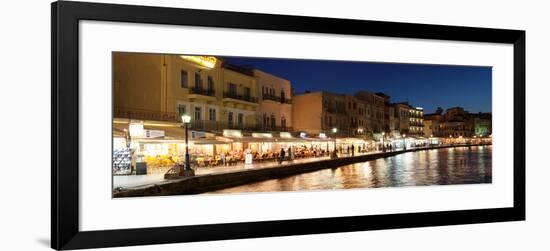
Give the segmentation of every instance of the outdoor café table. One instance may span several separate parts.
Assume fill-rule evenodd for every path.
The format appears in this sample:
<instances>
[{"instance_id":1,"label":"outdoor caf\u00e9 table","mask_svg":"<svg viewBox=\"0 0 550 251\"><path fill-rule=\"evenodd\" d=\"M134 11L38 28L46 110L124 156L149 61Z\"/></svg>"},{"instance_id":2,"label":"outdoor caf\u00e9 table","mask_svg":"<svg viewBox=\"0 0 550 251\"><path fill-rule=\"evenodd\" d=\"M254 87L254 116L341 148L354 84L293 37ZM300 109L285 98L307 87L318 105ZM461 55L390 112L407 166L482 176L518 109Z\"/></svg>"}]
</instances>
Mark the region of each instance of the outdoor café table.
<instances>
[{"instance_id":1,"label":"outdoor caf\u00e9 table","mask_svg":"<svg viewBox=\"0 0 550 251\"><path fill-rule=\"evenodd\" d=\"M202 157L197 157L196 160L197 166L204 166L204 158Z\"/></svg>"}]
</instances>

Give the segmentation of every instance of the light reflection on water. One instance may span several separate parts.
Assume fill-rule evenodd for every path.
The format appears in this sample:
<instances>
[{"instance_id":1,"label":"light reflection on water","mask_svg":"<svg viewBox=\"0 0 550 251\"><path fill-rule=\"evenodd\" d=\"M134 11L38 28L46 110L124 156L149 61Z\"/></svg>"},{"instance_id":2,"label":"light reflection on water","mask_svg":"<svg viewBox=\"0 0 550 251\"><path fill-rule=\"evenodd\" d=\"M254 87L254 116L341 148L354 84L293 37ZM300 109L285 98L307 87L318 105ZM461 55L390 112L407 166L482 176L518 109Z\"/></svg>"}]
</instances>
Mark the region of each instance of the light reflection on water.
<instances>
[{"instance_id":1,"label":"light reflection on water","mask_svg":"<svg viewBox=\"0 0 550 251\"><path fill-rule=\"evenodd\" d=\"M343 166L333 169L325 169L313 172L296 175L284 178L268 180L216 191L212 193L272 192L277 191L289 191L335 189L390 187L435 185L462 184L491 183L492 179L492 146L481 146L477 147L463 147L428 150L401 154L391 157Z\"/></svg>"}]
</instances>

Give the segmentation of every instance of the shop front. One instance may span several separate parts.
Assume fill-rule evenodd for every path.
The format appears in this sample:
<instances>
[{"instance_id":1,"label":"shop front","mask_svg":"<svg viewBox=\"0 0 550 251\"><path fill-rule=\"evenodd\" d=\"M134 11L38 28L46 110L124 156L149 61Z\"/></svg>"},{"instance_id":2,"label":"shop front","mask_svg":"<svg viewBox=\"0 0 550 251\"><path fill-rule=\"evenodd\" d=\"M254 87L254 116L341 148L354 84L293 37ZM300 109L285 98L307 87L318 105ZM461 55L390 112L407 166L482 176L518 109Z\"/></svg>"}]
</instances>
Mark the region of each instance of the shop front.
<instances>
[{"instance_id":1,"label":"shop front","mask_svg":"<svg viewBox=\"0 0 550 251\"><path fill-rule=\"evenodd\" d=\"M339 153L351 154L351 149L353 149L355 153L364 153L376 151L380 146L376 141L359 138L338 138L335 140L336 144L336 148Z\"/></svg>"}]
</instances>

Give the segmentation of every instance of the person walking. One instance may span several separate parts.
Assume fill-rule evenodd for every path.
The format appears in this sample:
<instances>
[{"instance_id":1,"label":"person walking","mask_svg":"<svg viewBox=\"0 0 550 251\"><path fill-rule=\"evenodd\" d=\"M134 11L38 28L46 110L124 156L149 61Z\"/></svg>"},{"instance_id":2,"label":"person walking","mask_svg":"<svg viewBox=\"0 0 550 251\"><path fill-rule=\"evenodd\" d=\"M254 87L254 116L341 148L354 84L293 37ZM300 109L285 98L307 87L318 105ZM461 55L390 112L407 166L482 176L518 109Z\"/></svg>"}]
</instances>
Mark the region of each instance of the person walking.
<instances>
[{"instance_id":1,"label":"person walking","mask_svg":"<svg viewBox=\"0 0 550 251\"><path fill-rule=\"evenodd\" d=\"M355 148L353 144L351 146L351 155L354 156L354 150Z\"/></svg>"},{"instance_id":2,"label":"person walking","mask_svg":"<svg viewBox=\"0 0 550 251\"><path fill-rule=\"evenodd\" d=\"M287 150L289 159L290 160L294 159L293 158L293 156L290 145Z\"/></svg>"},{"instance_id":3,"label":"person walking","mask_svg":"<svg viewBox=\"0 0 550 251\"><path fill-rule=\"evenodd\" d=\"M226 165L226 161L224 152L221 152L220 155L221 165L224 166Z\"/></svg>"},{"instance_id":4,"label":"person walking","mask_svg":"<svg viewBox=\"0 0 550 251\"><path fill-rule=\"evenodd\" d=\"M283 149L282 147L279 155L279 164L281 164L283 162L285 155L284 147Z\"/></svg>"}]
</instances>

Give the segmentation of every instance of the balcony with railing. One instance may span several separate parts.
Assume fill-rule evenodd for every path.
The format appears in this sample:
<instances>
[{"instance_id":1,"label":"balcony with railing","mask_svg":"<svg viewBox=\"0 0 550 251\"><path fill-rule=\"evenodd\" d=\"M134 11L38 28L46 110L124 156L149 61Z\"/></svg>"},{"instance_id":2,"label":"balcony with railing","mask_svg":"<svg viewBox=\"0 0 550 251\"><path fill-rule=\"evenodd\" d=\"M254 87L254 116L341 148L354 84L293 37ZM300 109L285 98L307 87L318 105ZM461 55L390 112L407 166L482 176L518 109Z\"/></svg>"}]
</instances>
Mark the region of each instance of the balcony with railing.
<instances>
[{"instance_id":1,"label":"balcony with railing","mask_svg":"<svg viewBox=\"0 0 550 251\"><path fill-rule=\"evenodd\" d=\"M253 103L258 103L258 99L249 95L243 95L233 92L226 92L223 94L223 98L226 99L231 99L248 102Z\"/></svg>"},{"instance_id":2,"label":"balcony with railing","mask_svg":"<svg viewBox=\"0 0 550 251\"><path fill-rule=\"evenodd\" d=\"M281 103L290 104L291 104L291 99L289 99L274 95L266 93L265 92L262 96L263 100L269 100Z\"/></svg>"},{"instance_id":3,"label":"balcony with railing","mask_svg":"<svg viewBox=\"0 0 550 251\"><path fill-rule=\"evenodd\" d=\"M234 129L255 132L267 131L282 132L290 132L294 129L292 127L272 126L265 126L258 123L250 122L226 121L198 120L192 119L190 123L190 128L194 130L220 132L226 129ZM168 122L181 123L181 118L179 114L174 112L164 112L147 110L130 108L115 107L113 111L113 116L116 118L124 118L138 120L161 121Z\"/></svg>"},{"instance_id":4,"label":"balcony with railing","mask_svg":"<svg viewBox=\"0 0 550 251\"><path fill-rule=\"evenodd\" d=\"M189 90L189 94L194 94L213 97L215 96L215 91L212 89L206 89L198 87L191 87Z\"/></svg>"},{"instance_id":5,"label":"balcony with railing","mask_svg":"<svg viewBox=\"0 0 550 251\"><path fill-rule=\"evenodd\" d=\"M198 120L191 120L190 124L190 128L195 130L208 131L213 131L220 132L226 129L233 129L247 131L260 131L262 127L255 123L247 123L245 122L239 123L236 121L231 122L225 121Z\"/></svg>"}]
</instances>

